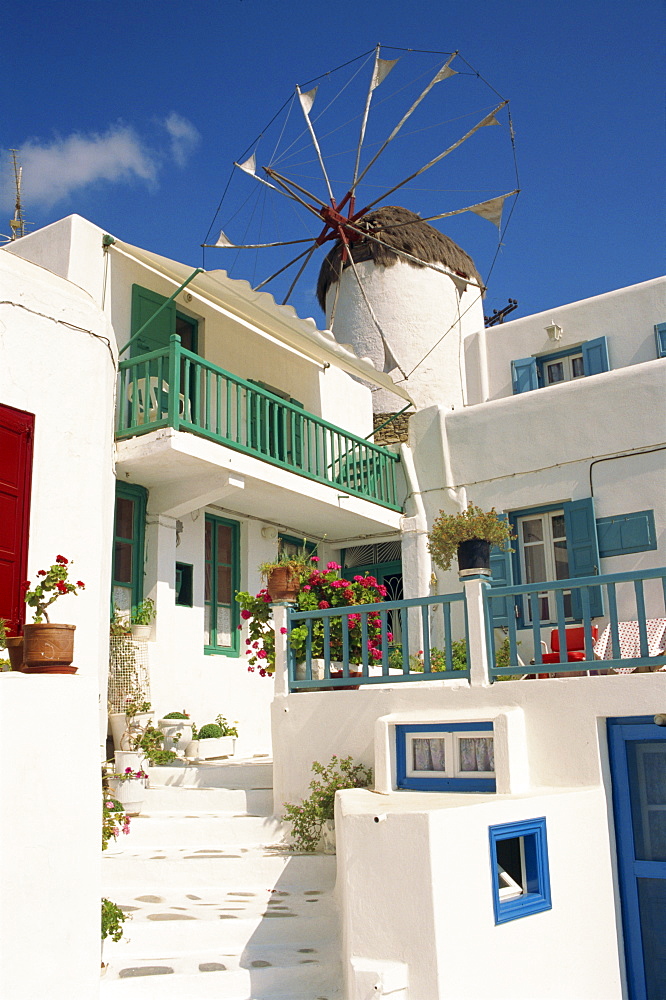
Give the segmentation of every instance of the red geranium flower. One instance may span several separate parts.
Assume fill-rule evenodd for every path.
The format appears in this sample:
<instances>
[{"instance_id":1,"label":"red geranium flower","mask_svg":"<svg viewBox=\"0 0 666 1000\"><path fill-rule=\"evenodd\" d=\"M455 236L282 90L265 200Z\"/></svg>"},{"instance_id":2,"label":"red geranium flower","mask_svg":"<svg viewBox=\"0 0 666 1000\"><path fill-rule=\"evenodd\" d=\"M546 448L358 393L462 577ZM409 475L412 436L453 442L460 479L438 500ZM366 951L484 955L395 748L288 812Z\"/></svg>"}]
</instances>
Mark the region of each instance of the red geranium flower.
<instances>
[{"instance_id":1,"label":"red geranium flower","mask_svg":"<svg viewBox=\"0 0 666 1000\"><path fill-rule=\"evenodd\" d=\"M56 562L61 564L63 565L67 565L68 563L68 559L61 555L57 555L56 558Z\"/></svg>"}]
</instances>

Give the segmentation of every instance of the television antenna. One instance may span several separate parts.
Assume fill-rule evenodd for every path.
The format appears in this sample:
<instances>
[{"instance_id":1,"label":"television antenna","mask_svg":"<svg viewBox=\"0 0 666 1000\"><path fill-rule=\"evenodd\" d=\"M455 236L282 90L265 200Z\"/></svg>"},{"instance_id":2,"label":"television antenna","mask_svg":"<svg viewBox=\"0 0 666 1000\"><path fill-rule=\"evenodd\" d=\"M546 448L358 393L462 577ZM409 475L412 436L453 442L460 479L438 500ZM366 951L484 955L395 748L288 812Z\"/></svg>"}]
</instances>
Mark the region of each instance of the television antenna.
<instances>
[{"instance_id":1,"label":"television antenna","mask_svg":"<svg viewBox=\"0 0 666 1000\"><path fill-rule=\"evenodd\" d=\"M22 201L21 196L22 174L22 168L19 164L17 158L18 150L12 148L10 151L12 159L16 197L14 215L9 221L11 236L4 234L0 234L5 241L9 242L17 240L25 235L25 221L23 215Z\"/></svg>"}]
</instances>

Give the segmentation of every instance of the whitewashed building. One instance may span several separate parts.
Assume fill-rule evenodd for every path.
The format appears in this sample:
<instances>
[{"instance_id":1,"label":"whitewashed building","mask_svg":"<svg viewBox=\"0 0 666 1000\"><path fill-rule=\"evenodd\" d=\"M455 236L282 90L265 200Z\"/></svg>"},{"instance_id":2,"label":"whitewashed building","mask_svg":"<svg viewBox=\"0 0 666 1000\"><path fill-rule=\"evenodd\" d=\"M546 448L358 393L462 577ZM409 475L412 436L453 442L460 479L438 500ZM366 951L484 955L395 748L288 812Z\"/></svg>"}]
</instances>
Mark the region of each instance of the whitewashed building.
<instances>
[{"instance_id":1,"label":"whitewashed building","mask_svg":"<svg viewBox=\"0 0 666 1000\"><path fill-rule=\"evenodd\" d=\"M663 383L666 280L660 279L483 329L481 291L472 272L424 276L424 272L404 263L378 269L370 260L358 265L369 290L391 308L381 344L368 337L364 298L342 274L335 335L374 356L377 368L245 283L129 246L75 215L16 242L2 254L3 274L13 283L14 313L0 341L0 406L35 417L32 506L17 565L46 559L55 544L92 580L70 617L80 629L75 678L63 678L105 719L107 682L107 622L113 604L126 612L151 596L158 612L145 649L154 715L185 709L200 726L220 713L239 724L239 752L269 753L272 745L276 810L306 793L312 761L349 754L375 768L375 789L342 792L337 797L338 874L347 998L357 1000L381 994L412 1000L659 997L664 977L656 934L666 883L663 811L665 729L652 720L666 711L660 649L645 649L646 623L665 619L661 568L666 565ZM258 565L288 545L319 541L321 556L337 558L350 572L369 569L401 600L405 654L467 636L467 670L442 679L408 671L371 677L366 665L354 682L297 681L282 649L275 681L248 672L234 591L260 588ZM592 630L636 620L643 672L497 682L493 650L506 634L511 642L509 671L516 679L566 625ZM516 527L516 553L494 556L490 601L481 582L435 571L427 552L426 531L441 508L454 513L471 502L503 511ZM382 412L396 392L396 412L413 398L405 372L416 373L427 352L428 372L412 379L417 407L399 449L373 445L372 391ZM437 752L444 766L419 767L419 754ZM40 679L2 677L4 687L35 686ZM60 470L53 480L46 472L57 456ZM600 576L600 587L575 581ZM473 746L473 765L460 763Z\"/></svg>"}]
</instances>

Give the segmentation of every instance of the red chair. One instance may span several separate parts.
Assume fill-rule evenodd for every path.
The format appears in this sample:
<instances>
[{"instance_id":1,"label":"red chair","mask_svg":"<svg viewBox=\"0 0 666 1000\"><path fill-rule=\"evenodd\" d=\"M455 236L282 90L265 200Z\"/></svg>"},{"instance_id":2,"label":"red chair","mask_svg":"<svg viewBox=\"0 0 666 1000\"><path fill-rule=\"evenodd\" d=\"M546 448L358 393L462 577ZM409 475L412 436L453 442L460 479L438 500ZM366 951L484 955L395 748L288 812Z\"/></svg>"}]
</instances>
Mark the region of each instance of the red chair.
<instances>
[{"instance_id":1,"label":"red chair","mask_svg":"<svg viewBox=\"0 0 666 1000\"><path fill-rule=\"evenodd\" d=\"M566 629L566 649L568 662L577 662L586 660L585 645L585 630L582 625ZM551 631L550 642L552 652L542 652L542 663L557 663L564 662L560 657L559 631L555 629ZM595 643L598 637L598 626L591 626L592 643ZM547 650L546 644L542 641L541 646ZM563 676L559 672L557 676Z\"/></svg>"}]
</instances>

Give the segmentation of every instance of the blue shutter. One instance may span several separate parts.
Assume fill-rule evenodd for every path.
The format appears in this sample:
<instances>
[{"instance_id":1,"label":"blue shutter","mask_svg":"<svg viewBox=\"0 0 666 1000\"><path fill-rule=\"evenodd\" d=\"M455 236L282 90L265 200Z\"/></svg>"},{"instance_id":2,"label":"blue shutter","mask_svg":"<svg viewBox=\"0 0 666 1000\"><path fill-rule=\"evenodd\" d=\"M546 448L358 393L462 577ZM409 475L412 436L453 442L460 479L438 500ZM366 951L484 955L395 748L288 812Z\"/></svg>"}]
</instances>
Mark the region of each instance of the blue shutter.
<instances>
[{"instance_id":1,"label":"blue shutter","mask_svg":"<svg viewBox=\"0 0 666 1000\"><path fill-rule=\"evenodd\" d=\"M609 371L609 361L606 337L602 337L588 341L582 345L582 352L584 360L584 371L586 376L597 374L604 372Z\"/></svg>"},{"instance_id":2,"label":"blue shutter","mask_svg":"<svg viewBox=\"0 0 666 1000\"><path fill-rule=\"evenodd\" d=\"M666 323L659 323L654 326L657 350L657 357L666 357Z\"/></svg>"},{"instance_id":3,"label":"blue shutter","mask_svg":"<svg viewBox=\"0 0 666 1000\"><path fill-rule=\"evenodd\" d=\"M508 551L504 552L497 546L492 546L490 553L491 587L498 587L509 586L513 583L512 562L512 553ZM508 627L509 621L509 615L514 615L514 602L512 597L506 597L499 599L491 600L492 624L494 628ZM507 514L499 514L502 519L507 520Z\"/></svg>"},{"instance_id":4,"label":"blue shutter","mask_svg":"<svg viewBox=\"0 0 666 1000\"><path fill-rule=\"evenodd\" d=\"M533 390L538 387L537 374L537 364L535 358L531 357L522 359L511 361L513 393L517 394Z\"/></svg>"},{"instance_id":5,"label":"blue shutter","mask_svg":"<svg viewBox=\"0 0 666 1000\"><path fill-rule=\"evenodd\" d=\"M597 534L600 554L601 558L657 549L657 544L653 509L625 514L607 517L597 519Z\"/></svg>"},{"instance_id":6,"label":"blue shutter","mask_svg":"<svg viewBox=\"0 0 666 1000\"><path fill-rule=\"evenodd\" d=\"M594 576L598 574L600 561L594 513L594 503L592 497L563 504L570 578ZM604 614L601 588L590 589L590 609L591 617L599 617ZM582 603L579 592L574 590L572 594L573 617L582 618Z\"/></svg>"}]
</instances>

